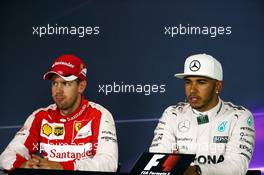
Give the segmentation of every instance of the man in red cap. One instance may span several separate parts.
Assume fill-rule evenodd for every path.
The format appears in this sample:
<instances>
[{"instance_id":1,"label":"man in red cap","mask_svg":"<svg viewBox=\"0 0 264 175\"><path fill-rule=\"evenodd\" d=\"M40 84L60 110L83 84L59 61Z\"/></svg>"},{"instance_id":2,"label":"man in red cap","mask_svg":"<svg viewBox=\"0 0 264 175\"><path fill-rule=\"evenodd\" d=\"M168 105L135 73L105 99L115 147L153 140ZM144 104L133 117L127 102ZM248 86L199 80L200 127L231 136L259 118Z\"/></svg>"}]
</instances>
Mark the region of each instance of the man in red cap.
<instances>
[{"instance_id":1,"label":"man in red cap","mask_svg":"<svg viewBox=\"0 0 264 175\"><path fill-rule=\"evenodd\" d=\"M86 78L87 69L85 63L79 58L73 55L62 55L56 59L51 68L51 70L46 73L43 78L52 81L51 90L53 99L55 103L45 108L38 109L30 115L23 126L5 150L0 157L0 169L11 170L17 168L52 169L81 170L94 171L103 171L114 172L117 170L118 154L118 150L115 124L111 113L106 109L98 104L89 101L84 98L83 93L87 85ZM42 156L35 155L38 151Z\"/></svg>"}]
</instances>

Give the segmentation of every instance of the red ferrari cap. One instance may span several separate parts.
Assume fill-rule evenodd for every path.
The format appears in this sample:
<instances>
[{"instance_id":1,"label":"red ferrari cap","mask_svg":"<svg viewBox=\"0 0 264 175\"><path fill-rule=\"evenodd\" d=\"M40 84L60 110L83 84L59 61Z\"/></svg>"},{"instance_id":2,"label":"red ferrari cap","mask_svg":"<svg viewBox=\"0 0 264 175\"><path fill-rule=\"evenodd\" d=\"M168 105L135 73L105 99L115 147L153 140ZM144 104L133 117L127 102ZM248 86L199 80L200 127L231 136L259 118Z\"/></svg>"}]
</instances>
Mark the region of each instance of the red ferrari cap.
<instances>
[{"instance_id":1,"label":"red ferrari cap","mask_svg":"<svg viewBox=\"0 0 264 175\"><path fill-rule=\"evenodd\" d=\"M50 71L44 74L43 79L46 80L50 80L54 74L58 75L66 81L72 81L78 78L81 80L86 80L86 77L87 69L85 64L81 59L74 55L67 54L59 57L58 57L52 65Z\"/></svg>"}]
</instances>

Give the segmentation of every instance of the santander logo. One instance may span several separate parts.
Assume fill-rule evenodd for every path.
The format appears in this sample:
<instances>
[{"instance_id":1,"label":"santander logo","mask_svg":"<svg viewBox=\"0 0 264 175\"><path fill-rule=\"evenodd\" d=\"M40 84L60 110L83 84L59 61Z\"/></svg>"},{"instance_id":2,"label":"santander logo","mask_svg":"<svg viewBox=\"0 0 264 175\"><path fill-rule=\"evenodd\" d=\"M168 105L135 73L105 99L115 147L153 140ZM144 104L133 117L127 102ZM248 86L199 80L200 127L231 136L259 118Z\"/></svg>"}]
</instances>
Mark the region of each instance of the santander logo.
<instances>
[{"instance_id":1,"label":"santander logo","mask_svg":"<svg viewBox=\"0 0 264 175\"><path fill-rule=\"evenodd\" d=\"M92 153L91 150L87 150L85 149L81 152L74 152L70 151L60 152L55 149L51 149L53 150L50 150L50 155L48 156L52 159L58 160L59 159L76 160L74 159L80 160L86 158L91 157Z\"/></svg>"},{"instance_id":2,"label":"santander logo","mask_svg":"<svg viewBox=\"0 0 264 175\"><path fill-rule=\"evenodd\" d=\"M71 68L74 68L74 65L69 62L68 62L58 61L60 62L55 62L52 66L52 68L58 65L63 65L67 66Z\"/></svg>"},{"instance_id":3,"label":"santander logo","mask_svg":"<svg viewBox=\"0 0 264 175\"><path fill-rule=\"evenodd\" d=\"M85 143L87 144L81 143L78 144L76 143L69 144L65 143L59 143L55 144L49 143L50 144L44 143L40 143L40 154L45 153L47 158L52 161L56 161L60 162L65 161L76 160L74 159L81 160L87 158L91 158L92 156L93 144L91 143ZM97 148L97 144L94 144L94 148L96 149Z\"/></svg>"}]
</instances>

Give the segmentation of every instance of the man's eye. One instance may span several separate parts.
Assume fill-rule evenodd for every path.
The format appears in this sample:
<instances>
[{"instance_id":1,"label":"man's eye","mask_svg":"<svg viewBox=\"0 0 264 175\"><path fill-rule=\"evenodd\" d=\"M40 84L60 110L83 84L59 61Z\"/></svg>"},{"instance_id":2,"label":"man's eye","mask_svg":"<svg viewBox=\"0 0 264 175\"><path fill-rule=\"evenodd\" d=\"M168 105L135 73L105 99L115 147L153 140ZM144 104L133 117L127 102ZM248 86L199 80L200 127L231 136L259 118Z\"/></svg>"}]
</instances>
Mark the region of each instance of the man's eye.
<instances>
[{"instance_id":1,"label":"man's eye","mask_svg":"<svg viewBox=\"0 0 264 175\"><path fill-rule=\"evenodd\" d=\"M203 80L200 80L199 83L202 84L206 84L207 82Z\"/></svg>"},{"instance_id":2,"label":"man's eye","mask_svg":"<svg viewBox=\"0 0 264 175\"><path fill-rule=\"evenodd\" d=\"M185 81L185 84L190 84L190 81Z\"/></svg>"},{"instance_id":3,"label":"man's eye","mask_svg":"<svg viewBox=\"0 0 264 175\"><path fill-rule=\"evenodd\" d=\"M69 82L63 82L63 85L66 86L70 86L72 84Z\"/></svg>"}]
</instances>

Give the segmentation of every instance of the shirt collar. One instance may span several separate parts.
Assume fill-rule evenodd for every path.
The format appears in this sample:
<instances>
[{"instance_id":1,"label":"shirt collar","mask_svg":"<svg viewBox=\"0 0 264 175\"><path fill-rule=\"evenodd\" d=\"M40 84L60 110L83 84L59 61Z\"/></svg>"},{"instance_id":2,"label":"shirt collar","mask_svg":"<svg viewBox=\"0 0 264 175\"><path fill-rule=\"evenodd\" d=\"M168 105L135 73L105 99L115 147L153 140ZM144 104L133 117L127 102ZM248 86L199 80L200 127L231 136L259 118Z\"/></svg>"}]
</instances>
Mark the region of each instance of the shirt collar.
<instances>
[{"instance_id":1,"label":"shirt collar","mask_svg":"<svg viewBox=\"0 0 264 175\"><path fill-rule=\"evenodd\" d=\"M203 112L198 111L192 108L193 113L198 116L201 115L208 115L209 117L209 118L217 116L217 115L220 111L222 107L223 103L222 105L222 100L219 98L218 97L219 100L216 106L211 109L207 111Z\"/></svg>"},{"instance_id":2,"label":"shirt collar","mask_svg":"<svg viewBox=\"0 0 264 175\"><path fill-rule=\"evenodd\" d=\"M59 114L60 118L64 118L65 122L67 121L74 120L80 116L81 114L82 116L82 114L89 105L89 104L88 100L85 99L83 95L81 95L81 101L79 106L76 110L69 114L65 116L62 116L58 107L57 110L56 109L58 116Z\"/></svg>"}]
</instances>

